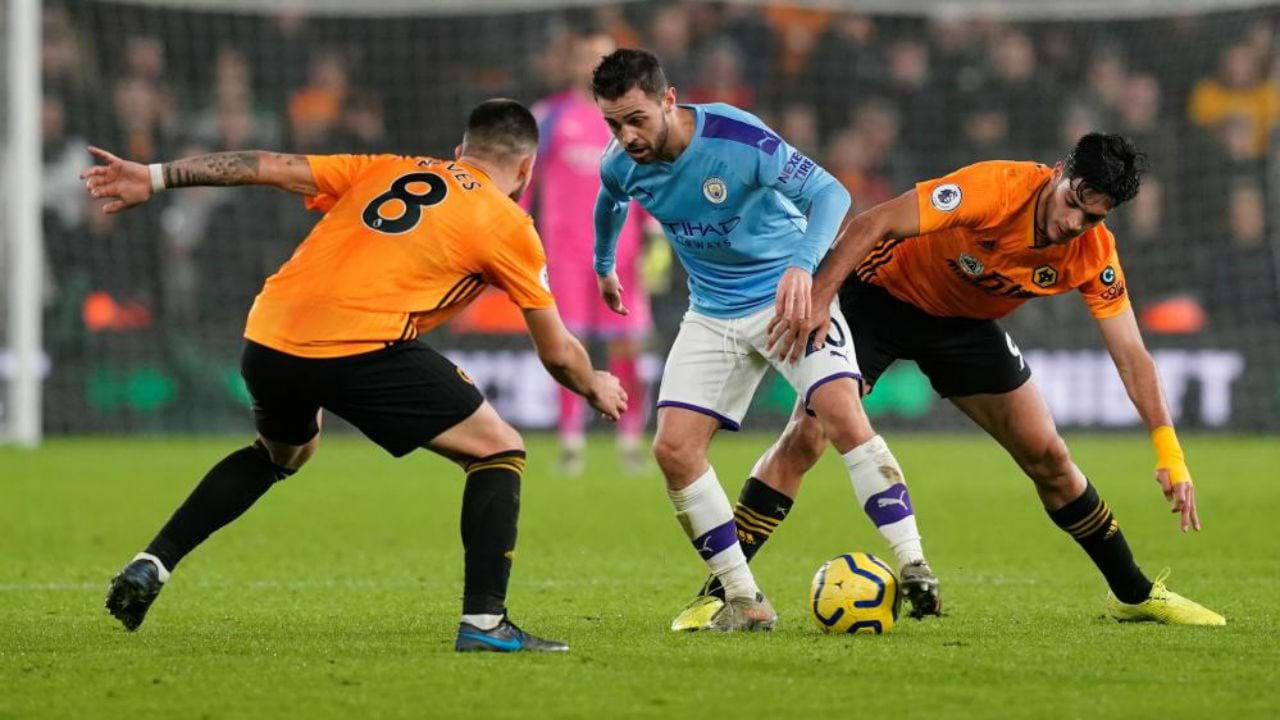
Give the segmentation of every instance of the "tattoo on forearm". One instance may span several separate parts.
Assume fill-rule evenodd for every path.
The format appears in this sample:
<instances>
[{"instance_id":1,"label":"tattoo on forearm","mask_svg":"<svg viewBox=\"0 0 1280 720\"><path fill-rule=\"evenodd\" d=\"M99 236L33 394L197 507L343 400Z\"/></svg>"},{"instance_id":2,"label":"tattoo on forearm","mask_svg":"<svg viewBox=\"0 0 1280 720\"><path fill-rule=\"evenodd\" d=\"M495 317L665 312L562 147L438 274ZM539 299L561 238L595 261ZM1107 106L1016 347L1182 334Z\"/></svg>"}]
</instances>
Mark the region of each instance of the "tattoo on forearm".
<instances>
[{"instance_id":1,"label":"tattoo on forearm","mask_svg":"<svg viewBox=\"0 0 1280 720\"><path fill-rule=\"evenodd\" d=\"M196 186L228 186L250 184L258 179L260 164L260 157L258 151L238 151L207 154L166 163L162 167L166 187L170 188Z\"/></svg>"}]
</instances>

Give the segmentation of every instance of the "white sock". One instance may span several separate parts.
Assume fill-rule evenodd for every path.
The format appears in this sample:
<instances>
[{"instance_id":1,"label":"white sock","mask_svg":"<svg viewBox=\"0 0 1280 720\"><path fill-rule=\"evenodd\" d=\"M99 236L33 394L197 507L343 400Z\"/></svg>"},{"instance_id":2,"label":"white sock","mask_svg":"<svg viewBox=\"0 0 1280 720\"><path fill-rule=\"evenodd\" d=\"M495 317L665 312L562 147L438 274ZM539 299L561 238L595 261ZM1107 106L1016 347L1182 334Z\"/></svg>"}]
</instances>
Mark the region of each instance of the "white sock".
<instances>
[{"instance_id":1,"label":"white sock","mask_svg":"<svg viewBox=\"0 0 1280 720\"><path fill-rule=\"evenodd\" d=\"M499 625L504 615L494 614L463 614L461 618L461 622L470 624L482 630L491 630Z\"/></svg>"},{"instance_id":2,"label":"white sock","mask_svg":"<svg viewBox=\"0 0 1280 720\"><path fill-rule=\"evenodd\" d=\"M842 455L858 502L890 546L896 557L899 568L915 561L924 559L922 544L902 470L883 438L878 435Z\"/></svg>"},{"instance_id":3,"label":"white sock","mask_svg":"<svg viewBox=\"0 0 1280 720\"><path fill-rule=\"evenodd\" d=\"M713 470L710 466L707 471L690 485L680 490L667 491L676 511L677 519L710 570L718 577L725 589L727 598L744 597L754 598L759 591L737 539L735 522L729 501Z\"/></svg>"},{"instance_id":4,"label":"white sock","mask_svg":"<svg viewBox=\"0 0 1280 720\"><path fill-rule=\"evenodd\" d=\"M162 584L166 583L170 576L170 572L159 558L151 554L144 552L139 552L131 561L131 563L140 559L152 562L157 567L159 580Z\"/></svg>"}]
</instances>

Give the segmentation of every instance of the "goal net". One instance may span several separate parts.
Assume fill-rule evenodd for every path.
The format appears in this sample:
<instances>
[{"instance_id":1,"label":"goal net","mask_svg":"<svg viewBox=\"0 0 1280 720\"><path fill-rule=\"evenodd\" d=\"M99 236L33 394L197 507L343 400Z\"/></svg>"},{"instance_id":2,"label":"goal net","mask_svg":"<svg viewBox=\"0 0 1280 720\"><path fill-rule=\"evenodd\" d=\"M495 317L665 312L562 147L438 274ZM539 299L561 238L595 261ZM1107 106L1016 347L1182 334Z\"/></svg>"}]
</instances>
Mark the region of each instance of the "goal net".
<instances>
[{"instance_id":1,"label":"goal net","mask_svg":"<svg viewBox=\"0 0 1280 720\"><path fill-rule=\"evenodd\" d=\"M1180 427L1280 430L1280 141L1280 51L1277 6L1254 2L847 2L807 3L637 2L605 5L565 2L323 2L49 0L41 8L40 169L27 180L40 188L44 288L39 299L44 354L42 426L46 433L245 430L247 394L238 376L239 334L256 291L318 219L296 197L259 188L181 190L117 217L99 213L77 180L90 142L142 163L250 146L306 153L357 152L451 155L469 106L486 97L509 96L530 103L565 88L574 38L594 31L657 51L683 100L729 102L754 112L843 181L861 209L966 163L988 158L1058 160L1082 133L1096 129L1125 133L1150 155L1151 167L1140 195L1107 221L1116 234L1134 305ZM1139 422L1080 298L1067 295L1028 304L1005 321L1063 426L1136 427ZM497 295L427 340L462 363L506 416L526 427L554 424L556 391ZM881 379L867 406L883 427L933 428L963 425L911 363L898 363ZM655 292L650 377L658 373L687 301L681 271L655 252L645 256L645 278ZM774 376L761 389L747 427L776 430L794 397ZM0 303L9 307L17 290L7 265Z\"/></svg>"}]
</instances>

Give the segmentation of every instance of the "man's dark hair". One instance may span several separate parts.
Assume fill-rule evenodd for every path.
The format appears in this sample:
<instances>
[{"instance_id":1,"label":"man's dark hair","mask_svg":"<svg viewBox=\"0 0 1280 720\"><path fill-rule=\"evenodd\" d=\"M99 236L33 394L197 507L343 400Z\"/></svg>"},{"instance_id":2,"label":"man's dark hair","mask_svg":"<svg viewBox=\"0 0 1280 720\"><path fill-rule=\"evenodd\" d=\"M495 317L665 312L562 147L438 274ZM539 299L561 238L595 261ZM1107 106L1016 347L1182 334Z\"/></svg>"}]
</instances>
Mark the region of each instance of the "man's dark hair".
<instances>
[{"instance_id":1,"label":"man's dark hair","mask_svg":"<svg viewBox=\"0 0 1280 720\"><path fill-rule=\"evenodd\" d=\"M630 48L621 48L604 57L594 70L592 76L591 87L594 97L615 100L635 87L639 87L648 97L658 100L668 88L668 81L656 55L646 50Z\"/></svg>"},{"instance_id":2,"label":"man's dark hair","mask_svg":"<svg viewBox=\"0 0 1280 720\"><path fill-rule=\"evenodd\" d=\"M463 141L468 153L506 158L516 157L536 151L539 140L538 123L529 110L518 101L504 98L498 98L483 101L470 112Z\"/></svg>"},{"instance_id":3,"label":"man's dark hair","mask_svg":"<svg viewBox=\"0 0 1280 720\"><path fill-rule=\"evenodd\" d=\"M1137 195L1143 174L1147 168L1147 156L1121 135L1093 132L1083 136L1065 159L1065 172L1069 179L1079 178L1087 188L1106 195L1117 205L1127 202Z\"/></svg>"}]
</instances>

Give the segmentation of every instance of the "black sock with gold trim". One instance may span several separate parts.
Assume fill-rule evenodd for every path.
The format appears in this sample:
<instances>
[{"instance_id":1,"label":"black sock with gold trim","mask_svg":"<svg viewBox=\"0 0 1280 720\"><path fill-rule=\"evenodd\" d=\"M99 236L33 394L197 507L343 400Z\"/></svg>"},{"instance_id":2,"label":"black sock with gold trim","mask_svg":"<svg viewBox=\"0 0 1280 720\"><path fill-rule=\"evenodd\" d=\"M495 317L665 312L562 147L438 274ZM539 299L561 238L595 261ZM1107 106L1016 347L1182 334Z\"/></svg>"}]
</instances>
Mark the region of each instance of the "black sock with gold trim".
<instances>
[{"instance_id":1,"label":"black sock with gold trim","mask_svg":"<svg viewBox=\"0 0 1280 720\"><path fill-rule=\"evenodd\" d=\"M1075 538L1104 576L1111 590L1121 602L1132 604L1143 601L1149 596L1152 584L1137 565L1125 538L1107 503L1103 501L1090 482L1082 495L1058 510L1047 511L1051 519L1062 529Z\"/></svg>"},{"instance_id":2,"label":"black sock with gold trim","mask_svg":"<svg viewBox=\"0 0 1280 720\"><path fill-rule=\"evenodd\" d=\"M741 491L734 510L736 532L739 543L748 563L786 517L793 504L794 500L754 477L749 477ZM724 590L718 578L713 578L703 594L724 598Z\"/></svg>"},{"instance_id":3,"label":"black sock with gold trim","mask_svg":"<svg viewBox=\"0 0 1280 720\"><path fill-rule=\"evenodd\" d=\"M516 540L521 478L525 465L526 452L513 450L482 458L468 465L461 512L461 532L465 558L463 614L500 614L505 613L505 600Z\"/></svg>"},{"instance_id":4,"label":"black sock with gold trim","mask_svg":"<svg viewBox=\"0 0 1280 720\"><path fill-rule=\"evenodd\" d=\"M160 559L167 570L173 571L181 560L214 532L232 522L246 511L276 483L294 474L295 470L276 465L262 441L257 439L252 445L233 452L212 467L147 547L146 552Z\"/></svg>"}]
</instances>

